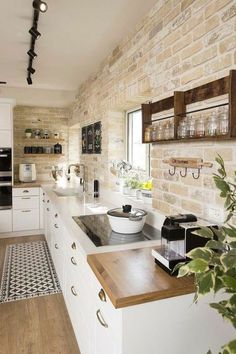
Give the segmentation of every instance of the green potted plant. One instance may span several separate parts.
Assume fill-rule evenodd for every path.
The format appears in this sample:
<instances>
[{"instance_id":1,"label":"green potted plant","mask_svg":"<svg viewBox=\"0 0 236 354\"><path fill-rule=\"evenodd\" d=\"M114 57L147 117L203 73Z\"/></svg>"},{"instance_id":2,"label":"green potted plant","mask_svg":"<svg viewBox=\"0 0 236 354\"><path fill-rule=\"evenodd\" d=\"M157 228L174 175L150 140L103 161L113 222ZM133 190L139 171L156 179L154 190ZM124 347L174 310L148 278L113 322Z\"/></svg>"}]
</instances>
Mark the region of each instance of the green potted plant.
<instances>
[{"instance_id":1,"label":"green potted plant","mask_svg":"<svg viewBox=\"0 0 236 354\"><path fill-rule=\"evenodd\" d=\"M26 138L31 138L32 134L32 129L28 128L26 129L25 130L25 134Z\"/></svg>"},{"instance_id":2,"label":"green potted plant","mask_svg":"<svg viewBox=\"0 0 236 354\"><path fill-rule=\"evenodd\" d=\"M236 170L233 178L228 178L225 168L223 159L218 155L215 161L219 164L218 173L213 175L216 187L220 190L220 196L225 199L224 205L227 215L224 225L218 228L202 228L195 233L208 239L205 247L200 247L192 250L187 255L191 260L187 263L178 265L178 277L194 274L196 283L196 292L194 300L196 303L200 295L211 293L215 294L222 291L225 295L224 300L210 304L223 318L231 322L234 328L236 328L236 228L229 222L236 213ZM236 353L236 338L228 343L223 345L222 350L219 354L231 354ZM211 354L210 349L207 354Z\"/></svg>"}]
</instances>

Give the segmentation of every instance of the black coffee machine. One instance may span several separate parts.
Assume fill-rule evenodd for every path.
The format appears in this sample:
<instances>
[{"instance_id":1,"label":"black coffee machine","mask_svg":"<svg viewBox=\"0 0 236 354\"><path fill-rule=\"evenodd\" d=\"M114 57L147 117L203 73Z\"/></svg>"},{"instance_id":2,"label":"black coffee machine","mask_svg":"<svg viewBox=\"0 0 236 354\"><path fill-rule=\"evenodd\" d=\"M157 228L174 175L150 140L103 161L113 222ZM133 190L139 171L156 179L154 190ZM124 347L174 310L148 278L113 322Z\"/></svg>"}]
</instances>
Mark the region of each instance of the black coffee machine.
<instances>
[{"instance_id":1,"label":"black coffee machine","mask_svg":"<svg viewBox=\"0 0 236 354\"><path fill-rule=\"evenodd\" d=\"M171 274L176 264L187 261L186 253L195 248L200 247L204 247L208 239L199 236L193 233L194 231L199 229L203 226L212 226L216 227L216 226L205 221L206 220L198 219L194 214L180 214L166 217L161 230L161 246L158 247L152 250L152 254L155 258L155 262Z\"/></svg>"}]
</instances>

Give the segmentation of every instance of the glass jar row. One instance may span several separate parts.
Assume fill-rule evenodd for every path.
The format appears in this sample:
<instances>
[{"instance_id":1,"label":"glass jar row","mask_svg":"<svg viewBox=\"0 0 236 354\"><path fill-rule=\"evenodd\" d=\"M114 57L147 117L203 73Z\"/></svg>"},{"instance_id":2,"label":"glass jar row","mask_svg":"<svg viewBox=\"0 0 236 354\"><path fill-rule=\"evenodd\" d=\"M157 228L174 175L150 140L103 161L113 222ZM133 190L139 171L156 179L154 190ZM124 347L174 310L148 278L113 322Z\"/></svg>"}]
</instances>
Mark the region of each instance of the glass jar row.
<instances>
[{"instance_id":1,"label":"glass jar row","mask_svg":"<svg viewBox=\"0 0 236 354\"><path fill-rule=\"evenodd\" d=\"M145 129L145 142L151 142L162 140L169 140L174 138L174 122L160 122L153 124L150 128L150 126Z\"/></svg>"}]
</instances>

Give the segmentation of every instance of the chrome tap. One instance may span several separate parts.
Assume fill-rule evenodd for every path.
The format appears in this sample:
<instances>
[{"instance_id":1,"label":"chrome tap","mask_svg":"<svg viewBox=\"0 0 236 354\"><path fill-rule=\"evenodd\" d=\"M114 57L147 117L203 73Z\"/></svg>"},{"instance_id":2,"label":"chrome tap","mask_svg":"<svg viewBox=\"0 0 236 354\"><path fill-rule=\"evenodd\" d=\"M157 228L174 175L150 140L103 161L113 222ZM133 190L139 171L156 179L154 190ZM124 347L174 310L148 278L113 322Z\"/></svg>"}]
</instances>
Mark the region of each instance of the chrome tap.
<instances>
[{"instance_id":1,"label":"chrome tap","mask_svg":"<svg viewBox=\"0 0 236 354\"><path fill-rule=\"evenodd\" d=\"M75 167L74 170L75 175L78 177L80 177L80 185L84 186L83 187L83 193L85 190L85 166L84 164L76 163L71 163L73 164L69 164L68 169L67 178L69 182L70 179L71 167Z\"/></svg>"}]
</instances>

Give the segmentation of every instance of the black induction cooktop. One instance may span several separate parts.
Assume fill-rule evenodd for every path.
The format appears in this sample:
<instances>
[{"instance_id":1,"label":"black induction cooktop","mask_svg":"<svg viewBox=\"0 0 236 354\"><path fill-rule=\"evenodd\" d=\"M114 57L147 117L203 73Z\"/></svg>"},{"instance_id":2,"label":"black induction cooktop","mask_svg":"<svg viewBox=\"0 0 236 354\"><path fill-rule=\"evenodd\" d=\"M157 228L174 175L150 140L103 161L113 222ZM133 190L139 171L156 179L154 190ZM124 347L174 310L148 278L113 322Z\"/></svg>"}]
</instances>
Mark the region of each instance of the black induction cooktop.
<instances>
[{"instance_id":1,"label":"black induction cooktop","mask_svg":"<svg viewBox=\"0 0 236 354\"><path fill-rule=\"evenodd\" d=\"M117 233L112 230L110 226L109 220L106 214L95 214L91 215L88 215L73 217L74 220L90 239L97 247L108 245L117 245L130 243L151 240L161 240L161 234L160 230L156 229L148 224L144 225L142 232L134 234L123 234Z\"/></svg>"}]
</instances>

